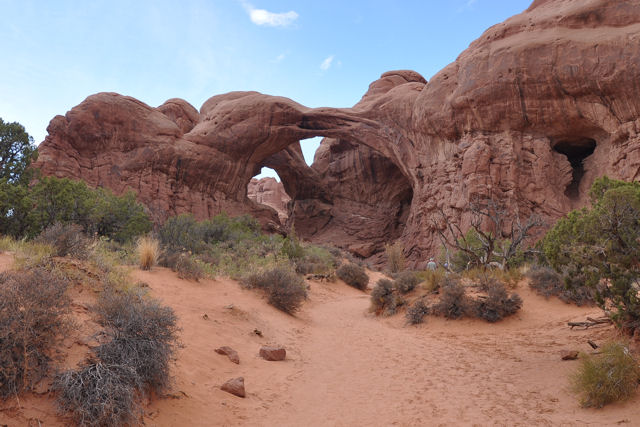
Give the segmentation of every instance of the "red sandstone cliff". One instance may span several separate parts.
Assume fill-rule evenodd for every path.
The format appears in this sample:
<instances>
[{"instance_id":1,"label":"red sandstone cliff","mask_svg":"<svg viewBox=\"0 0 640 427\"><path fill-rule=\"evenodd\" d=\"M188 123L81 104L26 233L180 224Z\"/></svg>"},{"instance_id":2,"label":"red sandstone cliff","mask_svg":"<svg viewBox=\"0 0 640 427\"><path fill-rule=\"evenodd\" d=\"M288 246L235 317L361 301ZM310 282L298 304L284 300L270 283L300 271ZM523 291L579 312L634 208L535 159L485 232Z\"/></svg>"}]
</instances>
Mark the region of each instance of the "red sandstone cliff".
<instances>
[{"instance_id":1,"label":"red sandstone cliff","mask_svg":"<svg viewBox=\"0 0 640 427\"><path fill-rule=\"evenodd\" d=\"M268 206L276 210L280 221L282 224L286 223L288 216L288 203L292 200L285 191L284 186L274 178L270 177L267 177L259 179L252 178L248 186L247 195L249 199L261 204Z\"/></svg>"},{"instance_id":2,"label":"red sandstone cliff","mask_svg":"<svg viewBox=\"0 0 640 427\"><path fill-rule=\"evenodd\" d=\"M618 179L637 180L640 176L640 0L611 2L606 0L536 0L526 11L492 27L428 82L412 70L383 73L353 109L307 108L288 99L251 92L234 92L209 98L198 112L185 101L174 99L155 109L129 97L103 93L92 96L63 116L56 116L51 122L46 140L41 144L38 165L45 174L84 179L92 185L104 185L119 191L133 187L159 220L187 210L202 218L220 211L253 213L264 222L277 222L276 214L247 199L247 183L264 165L276 169L292 201L292 219L300 236L341 245L367 257L380 251L383 243L398 237L404 243L406 255L419 264L440 246L434 228L434 215L442 208L450 219L465 226L469 221L468 203L474 196L492 194L513 214L525 216L534 211L550 221L585 202L586 191L595 177L605 174ZM297 141L314 136L326 136L311 168L304 164Z\"/></svg>"}]
</instances>

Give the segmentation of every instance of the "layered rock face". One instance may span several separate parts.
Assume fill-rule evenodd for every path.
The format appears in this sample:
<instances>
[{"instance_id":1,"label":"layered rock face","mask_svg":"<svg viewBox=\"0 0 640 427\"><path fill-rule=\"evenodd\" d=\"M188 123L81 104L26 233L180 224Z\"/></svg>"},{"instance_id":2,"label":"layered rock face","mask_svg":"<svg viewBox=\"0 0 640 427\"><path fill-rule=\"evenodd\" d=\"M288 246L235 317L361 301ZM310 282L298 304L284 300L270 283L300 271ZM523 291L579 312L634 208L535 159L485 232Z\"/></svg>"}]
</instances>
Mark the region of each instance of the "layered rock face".
<instances>
[{"instance_id":1,"label":"layered rock face","mask_svg":"<svg viewBox=\"0 0 640 427\"><path fill-rule=\"evenodd\" d=\"M289 222L294 223L299 234L313 240L337 244L367 257L381 252L384 243L400 238L407 256L418 266L437 252L440 211L464 228L470 223L469 201L478 196L491 196L513 215L539 214L549 222L585 203L587 189L598 175L634 181L640 178L640 1L574 0L536 0L525 12L489 29L453 62L427 82L412 70L383 73L353 109L307 108L288 99L251 92L235 92L210 98L198 112L185 101L173 99L155 109L129 97L105 93L93 95L65 115L53 118L37 164L45 174L85 179L89 184L107 186L119 192L132 187L158 220L186 210L204 218L225 209L230 214L245 212L258 216L263 223L278 224L276 212L247 199L247 184L263 165L275 168L292 200ZM312 167L306 166L297 141L314 136L325 136Z\"/></svg>"},{"instance_id":2,"label":"layered rock face","mask_svg":"<svg viewBox=\"0 0 640 427\"><path fill-rule=\"evenodd\" d=\"M289 214L288 203L292 200L285 191L283 185L274 178L270 177L258 179L252 178L249 183L247 195L249 199L255 201L256 203L268 206L276 210L279 219L282 224L286 223Z\"/></svg>"}]
</instances>

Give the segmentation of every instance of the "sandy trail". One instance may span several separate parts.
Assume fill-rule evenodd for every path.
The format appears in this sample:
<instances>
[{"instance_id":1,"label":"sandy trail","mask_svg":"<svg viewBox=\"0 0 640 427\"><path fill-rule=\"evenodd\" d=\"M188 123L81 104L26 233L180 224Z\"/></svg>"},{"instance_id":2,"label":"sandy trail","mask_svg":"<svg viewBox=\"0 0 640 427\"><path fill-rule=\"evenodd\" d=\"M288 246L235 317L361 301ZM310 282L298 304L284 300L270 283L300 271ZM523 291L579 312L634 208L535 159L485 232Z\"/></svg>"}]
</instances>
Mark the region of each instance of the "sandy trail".
<instances>
[{"instance_id":1,"label":"sandy trail","mask_svg":"<svg viewBox=\"0 0 640 427\"><path fill-rule=\"evenodd\" d=\"M182 345L173 368L176 383L167 397L153 399L145 411L145 426L309 426L540 425L633 425L640 421L640 397L599 410L583 409L568 389L568 376L579 362L559 360L562 348L588 351L587 338L600 342L616 334L610 327L584 331L570 330L565 322L600 314L598 309L577 307L535 295L522 283L518 289L525 306L516 316L495 324L474 320L448 321L430 316L424 325L406 326L402 315L379 319L368 312L369 296L340 282L332 283L310 282L309 298L295 318L270 307L258 292L242 289L235 281L226 279L195 282L180 280L169 270L157 268L150 272L134 271L134 277L148 284L150 293L172 307L180 319ZM19 426L34 418L46 426L66 425L65 420L56 416L51 394L25 395L20 408L11 403L12 410L0 411L0 425ZM257 356L261 344L282 344L288 349L286 362L268 362ZM219 390L222 383L237 376L244 376L248 396L243 400ZM239 366L213 351L216 347L229 345L240 354ZM78 331L72 342L83 342L89 332Z\"/></svg>"},{"instance_id":2,"label":"sandy trail","mask_svg":"<svg viewBox=\"0 0 640 427\"><path fill-rule=\"evenodd\" d=\"M497 324L473 320L450 321L429 317L426 323L417 327L405 327L403 315L381 320L368 312L369 296L341 283L311 283L309 299L296 317L287 316L266 305L254 292L240 289L236 283L226 280L198 284L180 283L181 291L172 287L174 280L153 282L152 291L175 308L185 324L183 340L193 342L196 348L189 350L189 343L179 358L177 376L184 379L186 366L207 365L205 393L201 393L202 387L183 380L181 385L190 397L173 401L160 400L153 404L157 414L148 425L175 425L183 420L193 425L211 425L212 420L221 425L348 426L399 425L614 425L640 420L638 399L598 410L582 409L568 389L568 376L578 362L563 362L558 355L562 349L589 350L586 339L601 341L614 334L610 328L584 331L568 330L566 322L600 314L597 309L571 306L556 300L547 300L532 293L522 284L518 291L526 303L518 315ZM287 346L288 360L283 363L262 361L256 353L264 342L279 343ZM246 399L235 398L217 389L228 378L244 375L249 395ZM228 344L240 352L241 364L235 365L212 353L214 347ZM192 334L188 331L199 324L213 326L208 343L203 342L202 333ZM174 302L183 291L190 302L183 308ZM264 332L264 339L251 334L254 324ZM210 320L195 319L206 309ZM195 300L205 306L193 311ZM225 309L224 305L232 303L235 309ZM162 271L147 275L165 275ZM185 321L191 315L193 323Z\"/></svg>"}]
</instances>

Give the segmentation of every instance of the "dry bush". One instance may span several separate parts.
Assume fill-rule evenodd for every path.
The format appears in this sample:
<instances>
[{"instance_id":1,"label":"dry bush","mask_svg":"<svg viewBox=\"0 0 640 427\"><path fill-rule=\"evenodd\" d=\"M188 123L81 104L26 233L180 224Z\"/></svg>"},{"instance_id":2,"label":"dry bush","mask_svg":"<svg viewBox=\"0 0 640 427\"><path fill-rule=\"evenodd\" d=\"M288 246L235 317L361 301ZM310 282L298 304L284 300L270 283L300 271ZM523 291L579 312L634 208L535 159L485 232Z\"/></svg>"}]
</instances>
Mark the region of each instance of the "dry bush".
<instances>
[{"instance_id":1,"label":"dry bush","mask_svg":"<svg viewBox=\"0 0 640 427\"><path fill-rule=\"evenodd\" d=\"M403 303L402 299L396 294L394 284L393 282L387 279L379 279L371 292L371 301L373 309L379 314L392 315L396 312L398 307Z\"/></svg>"},{"instance_id":2,"label":"dry bush","mask_svg":"<svg viewBox=\"0 0 640 427\"><path fill-rule=\"evenodd\" d=\"M567 303L573 303L579 306L595 304L595 294L594 289L587 286L566 286L561 275L551 268L539 266L532 266L526 274L529 281L529 286L539 294L546 297L555 296Z\"/></svg>"},{"instance_id":3,"label":"dry bush","mask_svg":"<svg viewBox=\"0 0 640 427\"><path fill-rule=\"evenodd\" d=\"M263 289L268 293L268 301L275 307L289 314L295 313L300 307L307 296L307 291L303 279L288 268L283 266L277 266L275 268L261 272L252 274L246 277L243 282L247 287Z\"/></svg>"},{"instance_id":4,"label":"dry bush","mask_svg":"<svg viewBox=\"0 0 640 427\"><path fill-rule=\"evenodd\" d=\"M172 267L172 271L177 272L178 277L182 279L200 281L198 280L204 277L204 272L201 266L193 259L187 254L183 253L178 256L174 266Z\"/></svg>"},{"instance_id":5,"label":"dry bush","mask_svg":"<svg viewBox=\"0 0 640 427\"><path fill-rule=\"evenodd\" d=\"M416 287L419 282L419 280L415 273L410 271L404 271L397 276L394 282L395 287L401 294L405 294L411 291Z\"/></svg>"},{"instance_id":6,"label":"dry bush","mask_svg":"<svg viewBox=\"0 0 640 427\"><path fill-rule=\"evenodd\" d=\"M160 250L159 247L159 242L155 239L151 237L146 236L140 238L137 243L136 250L138 257L139 265L142 270L150 270L157 262Z\"/></svg>"},{"instance_id":7,"label":"dry bush","mask_svg":"<svg viewBox=\"0 0 640 427\"><path fill-rule=\"evenodd\" d=\"M70 256L70 257L83 260L88 258L91 252L91 247L92 241L84 235L82 227L76 224L64 224L59 222L50 226L41 232L41 234L34 240L38 243L50 244L55 250L54 255L59 257Z\"/></svg>"},{"instance_id":8,"label":"dry bush","mask_svg":"<svg viewBox=\"0 0 640 427\"><path fill-rule=\"evenodd\" d=\"M403 248L400 242L397 242L392 245L385 245L385 252L387 256L387 267L391 273L397 273L403 270L405 267L406 262L403 251Z\"/></svg>"},{"instance_id":9,"label":"dry bush","mask_svg":"<svg viewBox=\"0 0 640 427\"><path fill-rule=\"evenodd\" d=\"M419 273L419 277L423 280L422 288L429 292L435 292L439 290L441 285L444 281L447 276L447 272L441 268L436 270L427 270Z\"/></svg>"},{"instance_id":10,"label":"dry bush","mask_svg":"<svg viewBox=\"0 0 640 427\"><path fill-rule=\"evenodd\" d=\"M366 290L369 280L369 278L364 269L364 268L352 263L346 263L348 264L343 264L336 270L336 275L346 283L351 286L361 290Z\"/></svg>"},{"instance_id":11,"label":"dry bush","mask_svg":"<svg viewBox=\"0 0 640 427\"><path fill-rule=\"evenodd\" d=\"M53 384L53 391L57 392L57 401L60 412L69 413L77 425L101 427L105 426L112 427L137 424L142 414L141 408L139 404L139 379L133 367L126 365L119 365L107 364L98 362L90 364L78 370L70 370L57 375Z\"/></svg>"},{"instance_id":12,"label":"dry bush","mask_svg":"<svg viewBox=\"0 0 640 427\"><path fill-rule=\"evenodd\" d=\"M470 305L470 301L466 294L466 289L457 278L447 277L441 286L441 294L439 302L433 307L434 314L440 315L450 319L456 319L464 316L469 313Z\"/></svg>"},{"instance_id":13,"label":"dry bush","mask_svg":"<svg viewBox=\"0 0 640 427\"><path fill-rule=\"evenodd\" d=\"M171 308L160 304L157 300L145 298L138 293L132 292L113 293L104 292L100 297L95 309L99 316L99 321L106 329L108 335L112 337L111 341L101 345L94 350L101 361L109 365L125 365L132 368L146 387L157 392L163 391L170 384L169 364L177 345L177 333L179 329L176 324L177 317Z\"/></svg>"},{"instance_id":14,"label":"dry bush","mask_svg":"<svg viewBox=\"0 0 640 427\"><path fill-rule=\"evenodd\" d=\"M53 275L47 270L37 268L30 271L15 271L0 273L0 396L5 398L12 394L16 394L31 387L46 375L50 359L49 355L58 335L66 330L69 324L66 315L69 311L70 300L66 294L67 282Z\"/></svg>"},{"instance_id":15,"label":"dry bush","mask_svg":"<svg viewBox=\"0 0 640 427\"><path fill-rule=\"evenodd\" d=\"M412 305L408 308L406 314L406 318L408 323L413 325L422 323L424 318L430 312L429 308L425 302L422 299L418 300Z\"/></svg>"},{"instance_id":16,"label":"dry bush","mask_svg":"<svg viewBox=\"0 0 640 427\"><path fill-rule=\"evenodd\" d=\"M473 311L475 316L491 322L496 322L517 312L522 306L522 300L517 293L508 294L503 284L496 282L488 286L490 287L487 290L488 295L485 297L480 297L473 302Z\"/></svg>"},{"instance_id":17,"label":"dry bush","mask_svg":"<svg viewBox=\"0 0 640 427\"><path fill-rule=\"evenodd\" d=\"M580 396L581 404L586 407L601 407L609 403L627 399L634 394L640 380L640 368L637 361L632 356L627 346L614 342L602 346L598 355L582 355L580 366L571 378L573 391Z\"/></svg>"}]
</instances>

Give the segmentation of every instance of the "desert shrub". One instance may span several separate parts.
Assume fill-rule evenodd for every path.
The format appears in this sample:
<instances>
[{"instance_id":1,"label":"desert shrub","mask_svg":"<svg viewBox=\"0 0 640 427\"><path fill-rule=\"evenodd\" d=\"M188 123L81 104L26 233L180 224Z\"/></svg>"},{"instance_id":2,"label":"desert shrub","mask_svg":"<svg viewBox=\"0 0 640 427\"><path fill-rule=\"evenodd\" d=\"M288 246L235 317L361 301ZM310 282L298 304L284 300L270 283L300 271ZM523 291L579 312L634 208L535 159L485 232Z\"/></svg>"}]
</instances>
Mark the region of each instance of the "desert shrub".
<instances>
[{"instance_id":1,"label":"desert shrub","mask_svg":"<svg viewBox=\"0 0 640 427\"><path fill-rule=\"evenodd\" d=\"M600 354L594 355L582 354L581 363L578 369L571 378L573 391L580 396L581 404L586 407L601 407L607 404L629 398L634 394L640 380L640 368L637 361L633 357L627 347L623 344L614 342L602 346Z\"/></svg>"},{"instance_id":2,"label":"desert shrub","mask_svg":"<svg viewBox=\"0 0 640 427\"><path fill-rule=\"evenodd\" d=\"M422 323L424 318L430 312L428 305L421 299L414 302L407 310L406 314L406 318L408 323L413 325Z\"/></svg>"},{"instance_id":3,"label":"desert shrub","mask_svg":"<svg viewBox=\"0 0 640 427\"><path fill-rule=\"evenodd\" d=\"M594 303L595 293L594 289L590 287L582 285L573 281L566 283L561 275L551 268L540 266L532 266L526 274L529 280L529 286L539 294L547 297L556 296L563 301L569 303L574 303L579 306Z\"/></svg>"},{"instance_id":4,"label":"desert shrub","mask_svg":"<svg viewBox=\"0 0 640 427\"><path fill-rule=\"evenodd\" d=\"M173 271L177 272L178 277L182 279L200 281L198 280L204 277L204 271L200 264L187 254L183 253L178 256L176 261L172 269Z\"/></svg>"},{"instance_id":5,"label":"desert shrub","mask_svg":"<svg viewBox=\"0 0 640 427\"><path fill-rule=\"evenodd\" d=\"M159 243L157 240L147 236L148 237L143 237L138 240L136 249L138 255L139 265L142 270L149 270L156 264L159 254Z\"/></svg>"},{"instance_id":6,"label":"desert shrub","mask_svg":"<svg viewBox=\"0 0 640 427\"><path fill-rule=\"evenodd\" d=\"M336 270L336 275L346 283L351 286L361 290L366 290L369 280L369 278L364 269L364 268L352 263L346 263L348 264L343 264Z\"/></svg>"},{"instance_id":7,"label":"desert shrub","mask_svg":"<svg viewBox=\"0 0 640 427\"><path fill-rule=\"evenodd\" d=\"M150 389L159 392L165 390L170 381L169 370L169 364L177 343L177 317L171 308L160 304L157 300L145 297L133 291L119 293L104 292L100 297L95 309L99 316L99 323L106 328L107 333L113 340L99 346L94 350L99 359L104 363L110 365L123 365L133 368L141 383Z\"/></svg>"},{"instance_id":8,"label":"desert shrub","mask_svg":"<svg viewBox=\"0 0 640 427\"><path fill-rule=\"evenodd\" d=\"M449 319L457 319L469 313L469 308L470 304L469 299L466 294L466 288L462 285L458 279L451 277L446 277L441 286L440 299L433 308L433 313L439 315L443 316Z\"/></svg>"},{"instance_id":9,"label":"desert shrub","mask_svg":"<svg viewBox=\"0 0 640 427\"><path fill-rule=\"evenodd\" d=\"M337 260L333 254L327 249L319 246L310 245L303 248L303 256L299 259L295 261L295 268L297 273L302 274L331 274L335 269L337 264Z\"/></svg>"},{"instance_id":10,"label":"desert shrub","mask_svg":"<svg viewBox=\"0 0 640 427\"><path fill-rule=\"evenodd\" d=\"M13 271L0 273L0 396L6 397L29 388L39 381L47 372L50 359L49 355L58 335L69 325L66 316L69 310L70 300L66 295L67 283L46 270L39 268L35 268L29 271Z\"/></svg>"},{"instance_id":11,"label":"desert shrub","mask_svg":"<svg viewBox=\"0 0 640 427\"><path fill-rule=\"evenodd\" d=\"M139 379L133 367L126 365L115 365L98 362L89 364L77 370L70 370L59 374L55 377L52 388L57 394L57 402L59 410L64 413L69 413L76 424L84 426L106 427L112 427L137 424L142 414L138 399Z\"/></svg>"},{"instance_id":12,"label":"desert shrub","mask_svg":"<svg viewBox=\"0 0 640 427\"><path fill-rule=\"evenodd\" d=\"M396 294L393 281L386 279L379 279L376 283L371 293L371 303L374 310L379 314L392 315L396 312L398 307L403 303L402 299Z\"/></svg>"},{"instance_id":13,"label":"desert shrub","mask_svg":"<svg viewBox=\"0 0 640 427\"><path fill-rule=\"evenodd\" d=\"M473 302L473 311L475 316L491 322L497 322L503 318L511 315L518 311L522 306L522 300L517 293L508 294L503 284L494 281L487 290L488 295L485 297L480 297Z\"/></svg>"},{"instance_id":14,"label":"desert shrub","mask_svg":"<svg viewBox=\"0 0 640 427\"><path fill-rule=\"evenodd\" d=\"M405 294L411 291L416 287L419 282L419 280L415 273L410 271L406 271L399 274L394 281L394 285L401 294Z\"/></svg>"},{"instance_id":15,"label":"desert shrub","mask_svg":"<svg viewBox=\"0 0 640 427\"><path fill-rule=\"evenodd\" d=\"M404 256L402 244L398 241L391 245L385 245L385 251L387 258L387 267L391 273L397 273L403 270L405 266L406 261Z\"/></svg>"},{"instance_id":16,"label":"desert shrub","mask_svg":"<svg viewBox=\"0 0 640 427\"><path fill-rule=\"evenodd\" d=\"M271 269L249 275L242 282L249 287L262 289L267 292L269 303L275 307L289 314L295 313L300 307L307 296L307 291L303 279L288 268L284 266L277 266Z\"/></svg>"},{"instance_id":17,"label":"desert shrub","mask_svg":"<svg viewBox=\"0 0 640 427\"><path fill-rule=\"evenodd\" d=\"M54 255L60 257L69 256L78 259L87 259L91 252L91 245L92 241L83 234L82 227L76 224L65 224L58 222L46 228L36 239L36 243L42 243L51 245L54 249Z\"/></svg>"},{"instance_id":18,"label":"desert shrub","mask_svg":"<svg viewBox=\"0 0 640 427\"><path fill-rule=\"evenodd\" d=\"M174 253L183 250L190 251L194 253L200 252L204 245L204 233L202 228L191 214L182 214L177 216L169 218L158 231L158 236L163 246L172 249Z\"/></svg>"},{"instance_id":19,"label":"desert shrub","mask_svg":"<svg viewBox=\"0 0 640 427\"><path fill-rule=\"evenodd\" d=\"M422 288L429 292L433 292L438 291L441 285L447 276L447 272L442 269L437 269L435 270L427 270L417 273L417 277L422 281Z\"/></svg>"},{"instance_id":20,"label":"desert shrub","mask_svg":"<svg viewBox=\"0 0 640 427\"><path fill-rule=\"evenodd\" d=\"M287 256L291 260L297 260L303 258L305 254L304 247L300 243L295 231L295 228L292 226L287 236L283 241L282 247L282 251L283 255Z\"/></svg>"}]
</instances>

